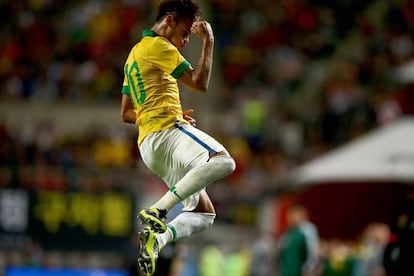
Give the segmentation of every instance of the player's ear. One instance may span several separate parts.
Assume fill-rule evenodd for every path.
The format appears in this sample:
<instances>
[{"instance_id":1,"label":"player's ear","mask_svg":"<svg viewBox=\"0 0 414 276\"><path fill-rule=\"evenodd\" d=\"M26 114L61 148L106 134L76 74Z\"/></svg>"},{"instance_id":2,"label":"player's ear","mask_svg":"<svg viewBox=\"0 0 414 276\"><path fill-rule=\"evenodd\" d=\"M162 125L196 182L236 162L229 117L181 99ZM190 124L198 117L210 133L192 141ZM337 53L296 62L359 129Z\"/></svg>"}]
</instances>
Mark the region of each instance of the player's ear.
<instances>
[{"instance_id":1,"label":"player's ear","mask_svg":"<svg viewBox=\"0 0 414 276\"><path fill-rule=\"evenodd\" d=\"M171 27L174 27L175 23L176 23L173 15L169 14L170 15L167 15L165 20L166 20L167 25Z\"/></svg>"}]
</instances>

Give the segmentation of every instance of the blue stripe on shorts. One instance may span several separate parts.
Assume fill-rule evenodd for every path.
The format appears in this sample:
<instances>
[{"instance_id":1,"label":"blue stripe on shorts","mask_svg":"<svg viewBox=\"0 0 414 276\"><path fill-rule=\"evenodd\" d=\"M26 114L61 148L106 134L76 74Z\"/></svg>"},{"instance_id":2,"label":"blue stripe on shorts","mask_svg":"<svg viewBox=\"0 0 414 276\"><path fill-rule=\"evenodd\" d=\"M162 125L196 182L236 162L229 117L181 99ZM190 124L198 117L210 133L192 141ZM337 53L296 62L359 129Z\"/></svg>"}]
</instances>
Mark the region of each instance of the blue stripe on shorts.
<instances>
[{"instance_id":1,"label":"blue stripe on shorts","mask_svg":"<svg viewBox=\"0 0 414 276\"><path fill-rule=\"evenodd\" d=\"M190 137L195 141L206 149L211 153L213 154L217 154L217 152L208 145L202 141L196 136L192 133L182 127L179 122L176 122L174 126L184 133Z\"/></svg>"}]
</instances>

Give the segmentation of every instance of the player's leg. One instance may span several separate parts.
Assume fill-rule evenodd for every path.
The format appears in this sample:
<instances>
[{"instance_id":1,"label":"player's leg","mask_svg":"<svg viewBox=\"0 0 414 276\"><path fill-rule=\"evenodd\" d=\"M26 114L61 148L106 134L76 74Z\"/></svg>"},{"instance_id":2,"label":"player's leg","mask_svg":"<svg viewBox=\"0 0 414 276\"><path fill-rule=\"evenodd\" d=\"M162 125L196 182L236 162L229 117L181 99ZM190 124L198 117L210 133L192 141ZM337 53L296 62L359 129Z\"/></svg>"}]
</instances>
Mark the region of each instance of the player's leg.
<instances>
[{"instance_id":1,"label":"player's leg","mask_svg":"<svg viewBox=\"0 0 414 276\"><path fill-rule=\"evenodd\" d=\"M139 246L138 263L140 270L150 275L154 273L159 252L164 247L170 242L183 239L189 237L206 229L213 224L216 216L213 205L205 190L200 191L197 195L193 195L191 199L184 202L185 209L195 209L191 211L185 211L180 214L174 219L166 225L166 231L162 233L156 233L150 226L146 226L143 230L139 232ZM195 206L191 206L197 201L199 203Z\"/></svg>"},{"instance_id":2,"label":"player's leg","mask_svg":"<svg viewBox=\"0 0 414 276\"><path fill-rule=\"evenodd\" d=\"M170 187L170 190L162 197L150 208L141 210L139 216L143 223L151 226L154 231L158 233L164 233L167 229L163 219L169 210L173 208L178 203L183 201L192 195L198 192L214 182L228 175L234 171L235 165L234 161L228 154L223 151L215 154L215 156L209 159L209 161L192 169L176 184Z\"/></svg>"},{"instance_id":3,"label":"player's leg","mask_svg":"<svg viewBox=\"0 0 414 276\"><path fill-rule=\"evenodd\" d=\"M167 224L167 230L163 233L157 235L157 239L160 251L167 243L187 238L195 234L203 231L212 225L214 222L216 215L213 205L207 193L203 190L198 194L199 202L195 209L191 211L185 211L178 215L177 217Z\"/></svg>"},{"instance_id":4,"label":"player's leg","mask_svg":"<svg viewBox=\"0 0 414 276\"><path fill-rule=\"evenodd\" d=\"M168 183L174 183L180 179L184 175L186 171L182 168L178 166L177 162L172 161L176 158L172 158L171 153L172 152L171 148L175 148L175 143L174 139L180 138L175 135L176 131L175 127L161 131L153 133L147 136L139 147L139 149L142 160L151 171L162 179L168 186ZM154 206L140 210L138 217L142 224L151 226L151 229L158 233L163 233L166 229L165 221L167 212L178 202L177 200L173 206L171 203L171 208L158 208L158 206Z\"/></svg>"},{"instance_id":5,"label":"player's leg","mask_svg":"<svg viewBox=\"0 0 414 276\"><path fill-rule=\"evenodd\" d=\"M216 181L227 176L233 172L235 168L235 163L233 159L222 144L204 132L189 125L184 125L176 124L174 131L171 133L170 138L173 137L173 141L171 145L174 149L173 158L189 168L185 175L177 181L165 182L169 184L170 190L158 201L152 207L162 210L162 209L169 210L177 204L193 194L201 190Z\"/></svg>"},{"instance_id":6,"label":"player's leg","mask_svg":"<svg viewBox=\"0 0 414 276\"><path fill-rule=\"evenodd\" d=\"M205 229L214 223L215 215L214 208L204 188L210 184L230 174L235 168L235 162L221 144L203 132L194 128L190 127L188 129L197 139L191 136L177 128L157 133L149 139L144 140L145 146L141 152L144 161L149 168L163 179L171 189L151 207L140 211L139 216L142 221L150 226L140 232L140 254L138 260L141 270L151 273L155 270L155 266L159 250L166 244L171 241L188 237ZM179 202L183 202L185 211L167 225L163 222L163 216ZM152 151L149 155L145 153L148 148ZM200 140L207 148L200 144L196 139ZM152 145L147 145L147 141L153 141ZM154 243L154 236L157 236Z\"/></svg>"},{"instance_id":7,"label":"player's leg","mask_svg":"<svg viewBox=\"0 0 414 276\"><path fill-rule=\"evenodd\" d=\"M150 225L154 231L162 234L166 229L163 219L168 211L172 209L177 203L181 202L196 193L200 191L212 183L232 173L235 168L235 162L222 145L213 138L200 130L190 126L180 126L176 128L161 132L163 134L157 134L157 145L161 145L162 147L157 154L151 154L158 156L158 160L172 160L170 164L165 164L164 168L155 167L165 163L164 162L149 160L145 160L148 167L158 174L169 186L169 191L162 196L156 203L149 208L140 211L139 216L142 222ZM173 153L169 156L161 156L167 153Z\"/></svg>"},{"instance_id":8,"label":"player's leg","mask_svg":"<svg viewBox=\"0 0 414 276\"><path fill-rule=\"evenodd\" d=\"M179 202L181 202L193 194L199 191L218 180L227 176L233 172L235 168L235 161L224 151L213 154L216 155L207 161L193 168L179 181L174 185L170 186L169 192L168 192L157 202L152 207L162 210L163 209L169 210Z\"/></svg>"}]
</instances>

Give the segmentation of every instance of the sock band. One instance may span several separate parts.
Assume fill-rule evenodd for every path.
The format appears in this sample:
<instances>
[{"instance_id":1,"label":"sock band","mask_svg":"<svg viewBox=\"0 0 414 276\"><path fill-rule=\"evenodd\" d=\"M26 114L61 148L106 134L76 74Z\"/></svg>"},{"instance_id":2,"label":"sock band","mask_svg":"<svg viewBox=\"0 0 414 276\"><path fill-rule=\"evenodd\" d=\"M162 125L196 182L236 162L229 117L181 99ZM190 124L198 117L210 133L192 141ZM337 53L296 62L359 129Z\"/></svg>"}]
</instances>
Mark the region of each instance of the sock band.
<instances>
[{"instance_id":1,"label":"sock band","mask_svg":"<svg viewBox=\"0 0 414 276\"><path fill-rule=\"evenodd\" d=\"M185 200L177 193L176 188L175 186L171 186L169 190L181 201Z\"/></svg>"},{"instance_id":2,"label":"sock band","mask_svg":"<svg viewBox=\"0 0 414 276\"><path fill-rule=\"evenodd\" d=\"M168 224L167 226L171 231L173 236L172 240L175 241L176 239L177 234L176 230L172 225Z\"/></svg>"}]
</instances>

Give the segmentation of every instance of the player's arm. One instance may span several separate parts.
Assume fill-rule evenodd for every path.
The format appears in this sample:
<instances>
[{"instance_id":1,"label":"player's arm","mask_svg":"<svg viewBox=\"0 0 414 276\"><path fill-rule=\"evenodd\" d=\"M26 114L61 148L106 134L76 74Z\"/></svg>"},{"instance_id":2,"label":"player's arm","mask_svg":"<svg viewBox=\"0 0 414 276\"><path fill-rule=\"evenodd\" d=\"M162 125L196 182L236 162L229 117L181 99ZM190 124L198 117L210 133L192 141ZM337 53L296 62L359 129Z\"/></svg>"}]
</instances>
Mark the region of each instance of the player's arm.
<instances>
[{"instance_id":1,"label":"player's arm","mask_svg":"<svg viewBox=\"0 0 414 276\"><path fill-rule=\"evenodd\" d=\"M190 67L180 76L179 80L186 85L195 90L201 92L206 92L208 88L212 69L213 55L214 41L214 37L212 29L210 25L207 21L197 21L192 25L191 32L203 41L202 49L199 61L195 69Z\"/></svg>"},{"instance_id":2,"label":"player's arm","mask_svg":"<svg viewBox=\"0 0 414 276\"><path fill-rule=\"evenodd\" d=\"M123 122L128 123L135 124L136 122L136 114L133 106L131 102L130 96L127 94L122 94L121 109L121 115Z\"/></svg>"}]
</instances>

